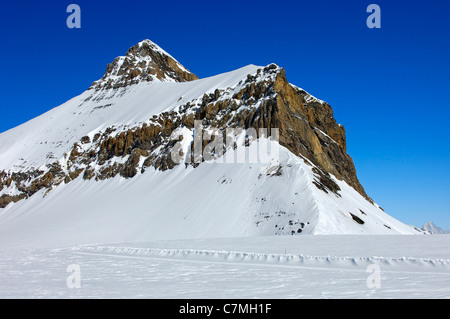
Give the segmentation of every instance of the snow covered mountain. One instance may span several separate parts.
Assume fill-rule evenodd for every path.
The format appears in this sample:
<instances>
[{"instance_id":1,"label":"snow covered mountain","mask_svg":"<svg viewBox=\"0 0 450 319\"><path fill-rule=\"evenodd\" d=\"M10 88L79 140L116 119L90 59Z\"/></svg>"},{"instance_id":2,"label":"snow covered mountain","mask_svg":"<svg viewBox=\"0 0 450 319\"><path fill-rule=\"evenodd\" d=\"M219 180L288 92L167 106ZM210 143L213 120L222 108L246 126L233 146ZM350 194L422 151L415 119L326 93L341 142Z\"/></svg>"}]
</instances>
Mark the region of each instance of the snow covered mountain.
<instances>
[{"instance_id":1,"label":"snow covered mountain","mask_svg":"<svg viewBox=\"0 0 450 319\"><path fill-rule=\"evenodd\" d=\"M423 231L428 232L431 234L450 234L450 231L448 230L444 230L438 226L436 225L431 221L427 223L422 227L422 229Z\"/></svg>"},{"instance_id":2,"label":"snow covered mountain","mask_svg":"<svg viewBox=\"0 0 450 319\"><path fill-rule=\"evenodd\" d=\"M149 40L144 40L128 50L126 56L116 58L106 69L105 75L79 96L20 126L0 134L0 241L49 242L57 241L63 243L121 242L160 239L226 237L284 234L416 234L421 233L391 217L372 201L358 181L352 159L346 152L345 128L336 122L330 106L287 81L284 69L274 64L263 67L251 65L209 78L199 79L161 48Z\"/></svg>"}]
</instances>

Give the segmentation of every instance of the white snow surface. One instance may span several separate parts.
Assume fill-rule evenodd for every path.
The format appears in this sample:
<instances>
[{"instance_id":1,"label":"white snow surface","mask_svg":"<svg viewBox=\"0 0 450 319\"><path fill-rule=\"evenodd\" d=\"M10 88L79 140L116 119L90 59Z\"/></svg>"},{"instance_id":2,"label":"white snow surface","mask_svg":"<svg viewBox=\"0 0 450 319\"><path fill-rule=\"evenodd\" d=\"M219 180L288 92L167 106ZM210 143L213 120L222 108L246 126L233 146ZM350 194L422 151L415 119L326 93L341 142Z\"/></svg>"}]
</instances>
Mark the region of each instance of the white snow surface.
<instances>
[{"instance_id":1,"label":"white snow surface","mask_svg":"<svg viewBox=\"0 0 450 319\"><path fill-rule=\"evenodd\" d=\"M135 243L100 244L50 249L32 249L0 250L0 298L186 298L190 299L207 298L225 298L229 299L252 298L276 299L296 298L450 298L450 235L420 236L399 236L377 235L371 236L343 235L307 236L279 236L158 241ZM68 288L67 282L71 273L67 271L68 267L78 266L80 288ZM374 268L379 280L377 285L373 284Z\"/></svg>"}]
</instances>

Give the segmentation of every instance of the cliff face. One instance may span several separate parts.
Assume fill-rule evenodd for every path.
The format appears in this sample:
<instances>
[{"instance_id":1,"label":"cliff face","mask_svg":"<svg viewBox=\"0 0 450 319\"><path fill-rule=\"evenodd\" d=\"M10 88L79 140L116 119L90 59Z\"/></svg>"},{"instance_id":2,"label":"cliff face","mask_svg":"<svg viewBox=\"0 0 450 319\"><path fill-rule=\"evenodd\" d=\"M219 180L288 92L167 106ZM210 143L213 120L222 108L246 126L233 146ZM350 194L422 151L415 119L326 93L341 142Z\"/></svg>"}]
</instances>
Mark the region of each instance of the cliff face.
<instances>
[{"instance_id":1,"label":"cliff face","mask_svg":"<svg viewBox=\"0 0 450 319\"><path fill-rule=\"evenodd\" d=\"M280 127L280 144L286 147L296 155L302 155L327 172L346 182L351 186L357 190L360 194L369 199L359 181L356 174L356 170L352 160L346 151L346 145L345 130L343 126L336 123L331 106L324 102L316 99L312 99L306 92L291 85L287 81L283 70L281 70L274 84L274 89L277 93L275 119L273 125Z\"/></svg>"},{"instance_id":2,"label":"cliff face","mask_svg":"<svg viewBox=\"0 0 450 319\"><path fill-rule=\"evenodd\" d=\"M131 178L151 167L164 171L181 164L173 162L171 155L179 139L177 133L182 132L183 143L192 144L196 121L200 121L205 130L217 130L226 141L226 128L258 129L267 128L270 135L273 128L279 129L279 143L297 156L303 157L305 161L314 164L313 170L317 177L315 184L321 190L339 195L340 188L334 183L329 174L343 180L371 202L358 180L352 159L346 152L345 129L334 120L332 108L326 103L313 97L303 90L289 83L284 70L274 64L261 68L231 86L221 87L197 97L174 106L170 110L155 114L150 118L142 119L142 123L132 126L111 126L82 137L66 152L64 157L37 169L14 172L0 166L0 209L11 203L24 199L43 189L49 191L61 183L68 183L77 178L103 180L120 175L125 178ZM105 75L89 88L101 95L108 91L124 89L135 84L152 81L167 82L184 82L198 79L169 55L150 41L146 40L131 48L125 57L116 58L107 68ZM222 156L228 149L224 145L219 153L215 148L213 156ZM190 160L185 165L202 165L198 161ZM202 148L207 147L208 141L202 141ZM192 158L193 154L182 154L186 158Z\"/></svg>"}]
</instances>

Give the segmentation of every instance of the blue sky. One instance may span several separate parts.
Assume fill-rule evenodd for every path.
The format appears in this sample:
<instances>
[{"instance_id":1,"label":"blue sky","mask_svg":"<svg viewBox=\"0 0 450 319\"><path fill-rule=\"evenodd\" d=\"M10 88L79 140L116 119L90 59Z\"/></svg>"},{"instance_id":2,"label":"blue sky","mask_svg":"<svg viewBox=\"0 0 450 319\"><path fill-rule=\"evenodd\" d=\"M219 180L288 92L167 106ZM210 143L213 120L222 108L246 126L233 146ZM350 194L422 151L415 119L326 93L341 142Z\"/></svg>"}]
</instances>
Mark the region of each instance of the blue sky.
<instances>
[{"instance_id":1,"label":"blue sky","mask_svg":"<svg viewBox=\"0 0 450 319\"><path fill-rule=\"evenodd\" d=\"M333 106L335 118L346 127L348 152L354 160L359 178L367 193L390 214L404 222L420 226L430 220L444 228L450 229L450 152L449 148L450 84L450 48L449 1L400 0L392 1L331 1L265 1L261 0L201 1L107 1L101 0L91 1L19 1L1 5L0 15L2 75L0 79L0 133L39 115L81 93L104 74L106 64L146 37L158 44L199 77L205 77L232 70L249 64L266 65L273 62L285 68L288 80ZM367 6L373 2L381 7L381 29L370 29L366 26ZM68 29L66 8L73 2L81 7L81 29Z\"/></svg>"}]
</instances>

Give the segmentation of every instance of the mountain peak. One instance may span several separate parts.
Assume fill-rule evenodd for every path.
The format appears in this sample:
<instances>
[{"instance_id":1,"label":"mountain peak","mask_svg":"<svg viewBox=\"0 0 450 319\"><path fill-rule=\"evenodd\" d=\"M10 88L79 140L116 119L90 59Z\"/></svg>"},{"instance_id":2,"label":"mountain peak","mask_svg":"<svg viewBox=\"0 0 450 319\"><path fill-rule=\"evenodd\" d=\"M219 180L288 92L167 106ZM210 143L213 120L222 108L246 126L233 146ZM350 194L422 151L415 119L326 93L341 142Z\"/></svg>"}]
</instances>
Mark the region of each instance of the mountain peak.
<instances>
[{"instance_id":1,"label":"mountain peak","mask_svg":"<svg viewBox=\"0 0 450 319\"><path fill-rule=\"evenodd\" d=\"M93 83L89 89L93 89L97 90L104 89L114 89L131 85L141 82L149 82L153 81L168 82L184 82L198 79L198 77L189 71L168 53L156 44L150 40L146 39L131 47L124 56L120 56L114 59L112 63L108 64L105 73L101 79Z\"/></svg>"},{"instance_id":2,"label":"mountain peak","mask_svg":"<svg viewBox=\"0 0 450 319\"><path fill-rule=\"evenodd\" d=\"M427 231L432 234L449 234L450 232L449 230L444 230L431 221L427 223L422 227L422 230Z\"/></svg>"}]
</instances>

